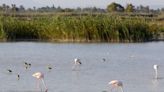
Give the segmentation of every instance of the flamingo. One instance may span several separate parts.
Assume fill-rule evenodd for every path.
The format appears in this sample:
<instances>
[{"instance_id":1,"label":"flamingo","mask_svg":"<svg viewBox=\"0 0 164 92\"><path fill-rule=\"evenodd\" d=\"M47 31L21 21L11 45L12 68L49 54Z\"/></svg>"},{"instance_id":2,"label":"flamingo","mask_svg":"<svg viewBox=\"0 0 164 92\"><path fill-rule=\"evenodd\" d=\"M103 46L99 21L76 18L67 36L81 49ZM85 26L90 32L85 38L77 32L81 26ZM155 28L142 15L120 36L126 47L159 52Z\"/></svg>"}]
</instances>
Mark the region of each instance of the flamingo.
<instances>
[{"instance_id":1,"label":"flamingo","mask_svg":"<svg viewBox=\"0 0 164 92\"><path fill-rule=\"evenodd\" d=\"M74 66L71 68L74 70L76 70L77 67L81 67L79 66L83 64L82 63L80 59L76 58L74 60Z\"/></svg>"},{"instance_id":2,"label":"flamingo","mask_svg":"<svg viewBox=\"0 0 164 92\"><path fill-rule=\"evenodd\" d=\"M32 75L32 76L36 78L37 78L38 81L41 80L45 88L45 92L48 92L48 90L45 84L44 79L44 74L40 72L37 72Z\"/></svg>"},{"instance_id":3,"label":"flamingo","mask_svg":"<svg viewBox=\"0 0 164 92\"><path fill-rule=\"evenodd\" d=\"M113 88L120 88L122 92L123 92L123 83L121 81L117 80L113 80L108 83L108 84L112 86L111 90L111 92Z\"/></svg>"},{"instance_id":4,"label":"flamingo","mask_svg":"<svg viewBox=\"0 0 164 92\"><path fill-rule=\"evenodd\" d=\"M156 64L154 65L153 66L153 67L155 71L155 79L158 79L158 70L159 66Z\"/></svg>"}]
</instances>

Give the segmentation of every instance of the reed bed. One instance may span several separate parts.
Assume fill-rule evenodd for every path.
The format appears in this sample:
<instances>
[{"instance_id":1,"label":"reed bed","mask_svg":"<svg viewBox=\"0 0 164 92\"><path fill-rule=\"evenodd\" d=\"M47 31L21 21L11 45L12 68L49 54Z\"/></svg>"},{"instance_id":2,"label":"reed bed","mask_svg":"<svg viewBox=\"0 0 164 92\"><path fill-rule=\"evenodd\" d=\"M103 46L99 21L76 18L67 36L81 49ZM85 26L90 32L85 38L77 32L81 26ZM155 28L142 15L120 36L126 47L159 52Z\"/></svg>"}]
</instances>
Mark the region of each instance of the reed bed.
<instances>
[{"instance_id":1,"label":"reed bed","mask_svg":"<svg viewBox=\"0 0 164 92\"><path fill-rule=\"evenodd\" d=\"M119 16L107 15L100 15L94 16L90 15L84 16L60 16L54 15L56 16L46 17L32 17L24 19L18 18L20 17L1 16L0 19L0 39L13 40L38 40L45 41L43 40L50 41L67 41L76 42L135 42L146 41L150 41L157 32L161 31L160 27L159 29L153 29L154 26L150 25L149 21L148 21L143 18L136 17L134 18L123 18Z\"/></svg>"}]
</instances>

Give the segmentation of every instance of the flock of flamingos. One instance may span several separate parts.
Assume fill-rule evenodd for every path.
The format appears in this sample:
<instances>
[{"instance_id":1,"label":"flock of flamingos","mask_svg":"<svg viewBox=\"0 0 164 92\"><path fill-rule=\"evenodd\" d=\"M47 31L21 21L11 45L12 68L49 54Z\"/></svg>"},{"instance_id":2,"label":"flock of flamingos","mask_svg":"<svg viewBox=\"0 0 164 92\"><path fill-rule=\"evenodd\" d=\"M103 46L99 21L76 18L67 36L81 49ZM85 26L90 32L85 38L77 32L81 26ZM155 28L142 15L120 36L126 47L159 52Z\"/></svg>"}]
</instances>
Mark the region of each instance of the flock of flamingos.
<instances>
[{"instance_id":1,"label":"flock of flamingos","mask_svg":"<svg viewBox=\"0 0 164 92\"><path fill-rule=\"evenodd\" d=\"M123 90L123 82L119 80L112 80L107 84L111 85L111 92L112 92L112 89L119 88L121 92L125 92ZM36 78L39 84L39 81L41 81L43 86L44 86L45 91L43 92L48 92L48 89L46 85L45 86L44 78L44 74L41 72L36 72L33 74L31 75ZM74 64L72 68L73 71L77 71L81 68L80 67L82 64L81 60L79 58L75 58L74 60ZM153 66L155 73L155 77L153 78L158 79L159 78L158 75L158 70L159 66L156 64L153 65ZM26 62L24 64L26 69L31 67L31 64ZM10 73L12 73L12 70L10 69L6 70ZM46 67L50 70L53 68L50 66ZM19 73L17 76L17 77L19 81L20 76ZM105 61L104 57L103 60L104 61Z\"/></svg>"}]
</instances>

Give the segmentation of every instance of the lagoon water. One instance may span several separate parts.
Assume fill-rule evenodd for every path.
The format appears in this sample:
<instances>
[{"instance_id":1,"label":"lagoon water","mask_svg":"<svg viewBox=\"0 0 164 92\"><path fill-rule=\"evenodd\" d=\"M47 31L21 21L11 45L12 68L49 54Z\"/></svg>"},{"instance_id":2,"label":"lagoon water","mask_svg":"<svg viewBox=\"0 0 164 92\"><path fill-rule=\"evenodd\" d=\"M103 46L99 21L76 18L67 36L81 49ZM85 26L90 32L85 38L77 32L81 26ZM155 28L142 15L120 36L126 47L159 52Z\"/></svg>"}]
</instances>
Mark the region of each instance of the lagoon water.
<instances>
[{"instance_id":1,"label":"lagoon water","mask_svg":"<svg viewBox=\"0 0 164 92\"><path fill-rule=\"evenodd\" d=\"M39 71L44 72L45 82L49 90L48 92L110 92L110 88L108 82L114 79L121 80L124 86L124 92L164 92L164 42L159 42L137 43L55 43L33 42L4 42L0 44L0 92L36 92L37 88L36 87L36 79L31 76L35 72ZM74 58L80 58L82 63L79 71L72 71L73 62ZM159 80L154 79L154 74L153 65L158 63L159 67ZM24 62L26 61L32 64L31 68L27 69L24 68ZM49 73L47 67L49 63L53 68ZM7 73L7 69L12 69L13 73L11 74ZM17 80L17 74L20 74L20 80ZM112 92L121 92L116 90L115 90ZM103 61L103 59L104 58L107 60Z\"/></svg>"}]
</instances>

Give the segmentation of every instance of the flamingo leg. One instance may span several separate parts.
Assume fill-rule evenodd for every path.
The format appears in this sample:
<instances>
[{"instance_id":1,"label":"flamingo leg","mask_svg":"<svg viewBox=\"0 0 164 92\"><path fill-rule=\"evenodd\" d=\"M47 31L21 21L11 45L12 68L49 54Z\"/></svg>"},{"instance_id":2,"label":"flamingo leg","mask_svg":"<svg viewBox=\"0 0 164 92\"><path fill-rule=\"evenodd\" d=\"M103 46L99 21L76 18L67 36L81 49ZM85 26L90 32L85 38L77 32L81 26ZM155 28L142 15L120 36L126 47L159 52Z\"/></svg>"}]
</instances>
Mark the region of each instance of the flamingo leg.
<instances>
[{"instance_id":1,"label":"flamingo leg","mask_svg":"<svg viewBox=\"0 0 164 92\"><path fill-rule=\"evenodd\" d=\"M120 87L121 91L124 92L123 89L123 87Z\"/></svg>"},{"instance_id":2,"label":"flamingo leg","mask_svg":"<svg viewBox=\"0 0 164 92\"><path fill-rule=\"evenodd\" d=\"M42 92L42 89L40 83L40 79L38 79L36 84L36 88L37 90Z\"/></svg>"},{"instance_id":3,"label":"flamingo leg","mask_svg":"<svg viewBox=\"0 0 164 92\"><path fill-rule=\"evenodd\" d=\"M45 88L45 92L49 91L48 90L46 86L43 78L41 79L43 84L43 85Z\"/></svg>"},{"instance_id":4,"label":"flamingo leg","mask_svg":"<svg viewBox=\"0 0 164 92\"><path fill-rule=\"evenodd\" d=\"M40 88L39 84L39 80L37 78L36 86L36 90L40 91L39 90Z\"/></svg>"},{"instance_id":5,"label":"flamingo leg","mask_svg":"<svg viewBox=\"0 0 164 92\"><path fill-rule=\"evenodd\" d=\"M111 87L110 90L110 92L114 91L113 90L113 87Z\"/></svg>"},{"instance_id":6,"label":"flamingo leg","mask_svg":"<svg viewBox=\"0 0 164 92\"><path fill-rule=\"evenodd\" d=\"M112 92L113 88L112 89L111 87L110 92Z\"/></svg>"}]
</instances>

